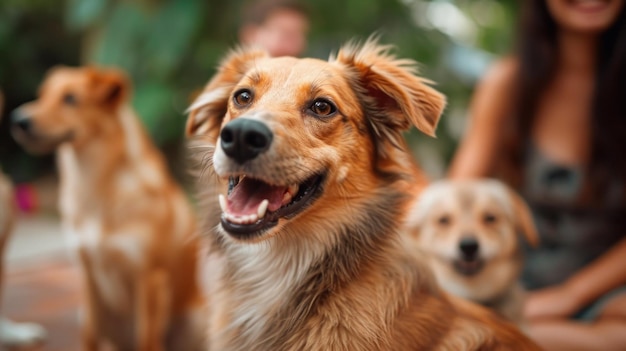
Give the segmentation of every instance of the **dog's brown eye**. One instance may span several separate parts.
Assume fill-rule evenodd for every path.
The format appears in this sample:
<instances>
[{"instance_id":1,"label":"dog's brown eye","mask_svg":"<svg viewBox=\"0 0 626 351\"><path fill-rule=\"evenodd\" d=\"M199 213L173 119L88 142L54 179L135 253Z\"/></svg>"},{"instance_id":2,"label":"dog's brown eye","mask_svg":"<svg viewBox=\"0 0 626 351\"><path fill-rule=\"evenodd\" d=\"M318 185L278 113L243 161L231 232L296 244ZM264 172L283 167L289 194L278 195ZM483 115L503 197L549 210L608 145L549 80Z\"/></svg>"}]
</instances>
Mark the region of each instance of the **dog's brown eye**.
<instances>
[{"instance_id":1,"label":"dog's brown eye","mask_svg":"<svg viewBox=\"0 0 626 351\"><path fill-rule=\"evenodd\" d=\"M492 224L496 222L497 221L497 217L493 214L489 213L487 213L483 215L483 222L487 224Z\"/></svg>"},{"instance_id":2,"label":"dog's brown eye","mask_svg":"<svg viewBox=\"0 0 626 351\"><path fill-rule=\"evenodd\" d=\"M245 90L241 90L236 93L235 92L234 99L235 103L240 106L246 106L251 103L252 99L252 93L248 90L243 89Z\"/></svg>"},{"instance_id":3,"label":"dog's brown eye","mask_svg":"<svg viewBox=\"0 0 626 351\"><path fill-rule=\"evenodd\" d=\"M450 224L451 223L451 219L450 216L446 215L442 215L444 216L440 216L437 220L437 223L443 226L446 226Z\"/></svg>"},{"instance_id":4,"label":"dog's brown eye","mask_svg":"<svg viewBox=\"0 0 626 351\"><path fill-rule=\"evenodd\" d=\"M319 99L314 101L310 108L313 113L318 116L324 117L329 116L335 113L337 109L336 108L332 103L326 100L322 99Z\"/></svg>"},{"instance_id":5,"label":"dog's brown eye","mask_svg":"<svg viewBox=\"0 0 626 351\"><path fill-rule=\"evenodd\" d=\"M63 96L63 103L64 103L68 105L76 105L77 101L77 100L74 94L68 93Z\"/></svg>"}]
</instances>

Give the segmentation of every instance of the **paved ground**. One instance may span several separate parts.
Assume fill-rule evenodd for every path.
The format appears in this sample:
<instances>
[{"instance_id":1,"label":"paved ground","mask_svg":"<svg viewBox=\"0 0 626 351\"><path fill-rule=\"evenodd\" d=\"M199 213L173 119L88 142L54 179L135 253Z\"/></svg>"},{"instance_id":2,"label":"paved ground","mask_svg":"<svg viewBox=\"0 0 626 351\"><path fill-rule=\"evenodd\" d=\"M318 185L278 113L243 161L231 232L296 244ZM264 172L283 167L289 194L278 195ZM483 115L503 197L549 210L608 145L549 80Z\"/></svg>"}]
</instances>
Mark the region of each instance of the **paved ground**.
<instances>
[{"instance_id":1,"label":"paved ground","mask_svg":"<svg viewBox=\"0 0 626 351\"><path fill-rule=\"evenodd\" d=\"M42 351L79 351L78 307L80 299L79 273L73 259L66 248L57 217L52 215L20 216L6 253L6 266L2 307L3 314L16 321L36 322L44 326L48 332L48 339L42 345L25 350Z\"/></svg>"}]
</instances>

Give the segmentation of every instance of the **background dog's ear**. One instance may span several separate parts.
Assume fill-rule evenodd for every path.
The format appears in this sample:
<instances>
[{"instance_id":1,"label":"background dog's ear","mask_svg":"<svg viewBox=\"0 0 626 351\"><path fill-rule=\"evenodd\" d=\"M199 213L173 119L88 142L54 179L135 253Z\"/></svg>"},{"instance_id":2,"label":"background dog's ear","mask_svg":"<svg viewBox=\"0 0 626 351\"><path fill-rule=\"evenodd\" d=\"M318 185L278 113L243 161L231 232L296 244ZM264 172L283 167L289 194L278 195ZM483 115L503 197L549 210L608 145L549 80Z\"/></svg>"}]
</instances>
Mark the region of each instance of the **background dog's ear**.
<instances>
[{"instance_id":1,"label":"background dog's ear","mask_svg":"<svg viewBox=\"0 0 626 351\"><path fill-rule=\"evenodd\" d=\"M101 69L93 67L87 67L86 69L88 73L92 90L90 89L93 99L98 103L102 104L107 107L114 108L119 107L122 103L126 102L130 94L131 85L129 80L125 73L117 69Z\"/></svg>"},{"instance_id":2,"label":"background dog's ear","mask_svg":"<svg viewBox=\"0 0 626 351\"><path fill-rule=\"evenodd\" d=\"M515 191L511 189L507 189L513 206L513 212L515 219L516 230L521 233L532 247L537 247L539 243L539 237L534 222L530 209L522 197Z\"/></svg>"},{"instance_id":3,"label":"background dog's ear","mask_svg":"<svg viewBox=\"0 0 626 351\"><path fill-rule=\"evenodd\" d=\"M240 49L232 52L222 61L215 76L211 79L202 92L195 99L187 110L189 114L186 125L186 136L202 135L207 136L211 141L216 142L219 134L219 129L226 113L229 99L234 87L243 77L255 60L268 55L263 51L257 51Z\"/></svg>"},{"instance_id":4,"label":"background dog's ear","mask_svg":"<svg viewBox=\"0 0 626 351\"><path fill-rule=\"evenodd\" d=\"M406 59L397 59L389 53L391 47L379 45L375 38L371 38L361 46L352 43L345 46L340 50L335 58L331 57L331 60L347 66L356 74L354 78L358 94L366 107L368 116L376 133L380 136L389 139L395 146L400 144L398 138L401 138L401 131L408 129L412 124L427 135L434 136L436 127L446 102L443 95L426 84L431 82L417 76L416 62Z\"/></svg>"},{"instance_id":5,"label":"background dog's ear","mask_svg":"<svg viewBox=\"0 0 626 351\"><path fill-rule=\"evenodd\" d=\"M419 239L420 233L425 221L425 209L421 205L418 199L413 199L412 203L409 205L408 209L405 214L404 224L402 228L404 236L414 239Z\"/></svg>"},{"instance_id":6,"label":"background dog's ear","mask_svg":"<svg viewBox=\"0 0 626 351\"><path fill-rule=\"evenodd\" d=\"M404 227L408 234L414 238L419 239L422 228L432 216L433 209L437 207L440 199L446 196L446 190L449 186L449 180L437 180L432 182L425 187L418 193L412 194L412 200L405 214L405 223Z\"/></svg>"}]
</instances>

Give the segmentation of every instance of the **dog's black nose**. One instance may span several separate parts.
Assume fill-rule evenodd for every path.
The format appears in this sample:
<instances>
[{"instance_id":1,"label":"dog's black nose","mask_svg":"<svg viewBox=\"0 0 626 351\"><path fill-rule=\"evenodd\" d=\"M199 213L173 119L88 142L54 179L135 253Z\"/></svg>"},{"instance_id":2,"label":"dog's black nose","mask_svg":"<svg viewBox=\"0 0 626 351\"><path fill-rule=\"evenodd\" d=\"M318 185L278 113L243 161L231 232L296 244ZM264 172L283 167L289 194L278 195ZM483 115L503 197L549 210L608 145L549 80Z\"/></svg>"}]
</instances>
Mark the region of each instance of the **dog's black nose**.
<instances>
[{"instance_id":1,"label":"dog's black nose","mask_svg":"<svg viewBox=\"0 0 626 351\"><path fill-rule=\"evenodd\" d=\"M243 163L246 161L254 158L269 148L273 139L273 135L269 128L263 123L255 120L244 118L237 118L225 125L220 134L221 146L226 155L234 159L239 163Z\"/></svg>"},{"instance_id":2,"label":"dog's black nose","mask_svg":"<svg viewBox=\"0 0 626 351\"><path fill-rule=\"evenodd\" d=\"M30 118L20 109L15 109L11 114L11 122L14 127L22 130L25 132L29 132L32 127L32 123Z\"/></svg>"},{"instance_id":3,"label":"dog's black nose","mask_svg":"<svg viewBox=\"0 0 626 351\"><path fill-rule=\"evenodd\" d=\"M459 248L464 258L470 260L475 259L479 249L479 244L475 237L464 237L460 240L459 244Z\"/></svg>"}]
</instances>

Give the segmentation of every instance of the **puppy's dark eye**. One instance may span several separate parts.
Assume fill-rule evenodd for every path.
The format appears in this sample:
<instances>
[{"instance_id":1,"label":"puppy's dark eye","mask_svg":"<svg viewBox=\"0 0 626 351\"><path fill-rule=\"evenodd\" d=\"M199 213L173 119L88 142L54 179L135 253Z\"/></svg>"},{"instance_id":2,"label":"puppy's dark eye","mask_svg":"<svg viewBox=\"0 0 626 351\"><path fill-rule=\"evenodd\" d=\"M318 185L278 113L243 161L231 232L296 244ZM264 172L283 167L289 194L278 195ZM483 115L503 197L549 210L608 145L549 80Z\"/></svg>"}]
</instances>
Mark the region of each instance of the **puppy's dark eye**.
<instances>
[{"instance_id":1,"label":"puppy's dark eye","mask_svg":"<svg viewBox=\"0 0 626 351\"><path fill-rule=\"evenodd\" d=\"M70 105L73 106L77 104L77 100L74 94L70 93L66 93L63 97L62 99L64 104Z\"/></svg>"},{"instance_id":2,"label":"puppy's dark eye","mask_svg":"<svg viewBox=\"0 0 626 351\"><path fill-rule=\"evenodd\" d=\"M451 219L449 215L442 215L437 219L437 223L440 225L445 226L449 225L451 223Z\"/></svg>"},{"instance_id":3,"label":"puppy's dark eye","mask_svg":"<svg viewBox=\"0 0 626 351\"><path fill-rule=\"evenodd\" d=\"M247 90L246 88L235 93L234 97L233 98L234 101L238 106L243 107L249 105L252 101L253 97L251 91Z\"/></svg>"},{"instance_id":4,"label":"puppy's dark eye","mask_svg":"<svg viewBox=\"0 0 626 351\"><path fill-rule=\"evenodd\" d=\"M316 99L312 104L309 109L316 115L322 117L328 117L334 114L337 110L336 106L328 100L322 99Z\"/></svg>"},{"instance_id":5,"label":"puppy's dark eye","mask_svg":"<svg viewBox=\"0 0 626 351\"><path fill-rule=\"evenodd\" d=\"M485 213L483 216L483 222L486 224L492 224L496 222L497 221L497 217L494 214L490 213Z\"/></svg>"}]
</instances>

